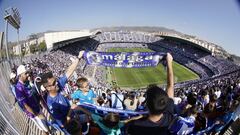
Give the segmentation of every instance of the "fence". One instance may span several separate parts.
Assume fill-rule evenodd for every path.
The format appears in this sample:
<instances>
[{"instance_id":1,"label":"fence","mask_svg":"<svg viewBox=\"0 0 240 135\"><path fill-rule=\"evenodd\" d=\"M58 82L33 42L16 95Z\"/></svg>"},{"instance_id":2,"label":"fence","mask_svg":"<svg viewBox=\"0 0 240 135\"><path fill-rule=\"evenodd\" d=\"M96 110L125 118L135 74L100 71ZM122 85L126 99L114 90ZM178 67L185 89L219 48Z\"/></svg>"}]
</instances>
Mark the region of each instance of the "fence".
<instances>
[{"instance_id":1,"label":"fence","mask_svg":"<svg viewBox=\"0 0 240 135\"><path fill-rule=\"evenodd\" d=\"M0 64L0 105L0 134L3 135L41 135L43 132L39 130L35 124L21 111L17 104L13 106L15 99L10 90L9 85L10 87L9 80L9 76L11 71L10 64L7 62L3 62L1 63ZM58 135L62 135L63 134L59 132L55 133ZM46 110L44 110L44 114L48 116Z\"/></svg>"}]
</instances>

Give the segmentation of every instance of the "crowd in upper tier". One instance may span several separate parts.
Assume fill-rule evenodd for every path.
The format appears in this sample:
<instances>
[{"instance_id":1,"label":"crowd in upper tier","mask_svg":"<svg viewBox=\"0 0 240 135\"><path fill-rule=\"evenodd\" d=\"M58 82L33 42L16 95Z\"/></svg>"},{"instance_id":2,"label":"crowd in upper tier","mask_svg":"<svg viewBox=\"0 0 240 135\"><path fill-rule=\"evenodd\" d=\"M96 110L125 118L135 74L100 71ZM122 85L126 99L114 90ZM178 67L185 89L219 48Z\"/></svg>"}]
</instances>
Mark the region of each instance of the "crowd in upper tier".
<instances>
[{"instance_id":1,"label":"crowd in upper tier","mask_svg":"<svg viewBox=\"0 0 240 135\"><path fill-rule=\"evenodd\" d=\"M66 46L40 56L30 57L26 57L23 65L15 66L10 76L11 87L11 91L15 97L17 103L26 114L46 135L52 132L49 127L53 124L57 125L58 129L67 134L84 134L85 126L90 124L90 129L89 134L106 134L113 135L128 134L132 135L149 134L191 134L214 133L220 133L236 116L235 111L239 105L240 97L240 71L236 65L232 66L228 71L225 65L230 62L223 60L219 60L206 53L197 52L194 48L190 48L183 46L178 46L170 41L162 41L146 36L134 36L126 38L125 34L115 35L115 39L111 38L111 34L106 34L92 39L83 41ZM84 50L89 50L104 51L112 47L150 48L155 51L168 52L166 59L167 63L167 86L164 88L154 85L135 91L123 88L115 87L102 78L106 73L103 68L99 67L88 66L83 58ZM201 77L201 79L184 83L174 84L174 78L172 62L174 60L197 72ZM98 111L93 111L87 108L88 105L111 109L106 109L102 114ZM113 43L118 37L120 41L131 41L140 38L142 43ZM45 108L50 115L51 120L51 124L47 121L46 114L42 113ZM133 115L126 115L123 113L140 112ZM124 110L117 113L110 110ZM96 39L105 41L106 43L100 43ZM191 50L194 54L190 54ZM152 44L149 42L156 42Z\"/></svg>"}]
</instances>

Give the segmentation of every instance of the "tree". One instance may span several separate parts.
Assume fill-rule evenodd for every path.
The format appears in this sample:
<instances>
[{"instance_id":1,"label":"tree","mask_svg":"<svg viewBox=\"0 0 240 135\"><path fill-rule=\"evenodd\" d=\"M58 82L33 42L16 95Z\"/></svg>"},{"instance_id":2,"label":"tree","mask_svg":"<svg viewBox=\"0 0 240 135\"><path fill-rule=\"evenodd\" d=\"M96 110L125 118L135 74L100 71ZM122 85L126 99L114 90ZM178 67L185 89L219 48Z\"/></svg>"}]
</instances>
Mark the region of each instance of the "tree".
<instances>
[{"instance_id":1,"label":"tree","mask_svg":"<svg viewBox=\"0 0 240 135\"><path fill-rule=\"evenodd\" d=\"M35 34L31 34L31 36L30 34L28 38L29 40L33 39L37 39L39 37Z\"/></svg>"},{"instance_id":2,"label":"tree","mask_svg":"<svg viewBox=\"0 0 240 135\"><path fill-rule=\"evenodd\" d=\"M31 53L33 54L34 53L37 51L36 45L34 44L33 44L29 46L30 52Z\"/></svg>"},{"instance_id":3,"label":"tree","mask_svg":"<svg viewBox=\"0 0 240 135\"><path fill-rule=\"evenodd\" d=\"M21 49L21 54L20 54L23 58L25 56L26 52L26 48L22 46Z\"/></svg>"},{"instance_id":4,"label":"tree","mask_svg":"<svg viewBox=\"0 0 240 135\"><path fill-rule=\"evenodd\" d=\"M44 40L43 43L42 41L39 45L39 51L43 51L42 52L47 50L46 44Z\"/></svg>"},{"instance_id":5,"label":"tree","mask_svg":"<svg viewBox=\"0 0 240 135\"><path fill-rule=\"evenodd\" d=\"M6 57L6 53L5 49L1 49L3 50L0 50L0 57L5 58Z\"/></svg>"}]
</instances>

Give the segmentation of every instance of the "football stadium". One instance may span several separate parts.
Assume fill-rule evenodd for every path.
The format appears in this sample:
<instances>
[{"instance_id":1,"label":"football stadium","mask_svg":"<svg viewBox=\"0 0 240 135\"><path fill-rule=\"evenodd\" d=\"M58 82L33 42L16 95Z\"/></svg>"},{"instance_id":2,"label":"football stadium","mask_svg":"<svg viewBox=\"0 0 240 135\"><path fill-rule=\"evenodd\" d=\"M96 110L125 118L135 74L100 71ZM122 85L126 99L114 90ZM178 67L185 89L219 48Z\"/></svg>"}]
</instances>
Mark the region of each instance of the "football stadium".
<instances>
[{"instance_id":1,"label":"football stadium","mask_svg":"<svg viewBox=\"0 0 240 135\"><path fill-rule=\"evenodd\" d=\"M175 36L174 34L163 32L151 33L144 31L136 31L129 28L122 28L119 30L108 28L95 30L89 35L85 33L84 36L76 38L71 37L62 40L57 34L64 32L45 33L45 38L46 42L49 47L48 51L38 55L32 55L22 58L25 72L29 73L33 78L33 85L41 95L47 94L45 90L41 92L43 84L35 78L43 78L47 75L54 76L59 79L58 84L62 84L60 80L69 72L67 68L73 64L81 51L89 52L120 53L160 52L165 54L169 53L173 58L172 67L174 75L172 79L174 84L174 104L180 108L184 100L192 102L198 106L195 127L190 126L186 129L173 125L171 132L180 132L182 130L193 133L199 134L212 132L214 126L203 126L208 123L207 118L201 115L209 103L201 102L201 97L204 99L207 94L210 100L220 98L221 89L229 90L232 89L231 92L238 92L239 74L239 66L228 60L219 56L223 54L216 53L220 47L216 46L198 44L189 40L185 37ZM167 91L169 88L169 82L168 78L169 67L164 65L164 61L159 61L156 66L136 68L132 67L119 67L95 65L88 62L88 58L82 56L73 74L65 85L57 87L64 90L63 95L70 95L66 98L72 102L77 102L77 104L95 115L104 117L116 112L120 119L124 120L135 117L139 115L147 115L147 109L144 102L146 97L145 93L151 85L161 88ZM77 94L77 90L82 80L88 81L87 86L93 93L96 98L96 102L85 100ZM52 121L50 128L57 134L68 134L71 127L65 129L59 128L59 124ZM90 128L97 128L98 133L103 132L99 126L88 121L83 130L88 133ZM11 71L13 75L21 71L19 64L20 60L15 58ZM53 115L49 107L45 109L45 115ZM219 133L228 129L225 125L218 129ZM5 62L1 72L4 77L5 73L4 70L8 64ZM18 110L23 117L25 112L21 112L21 103L20 101ZM44 100L44 97L40 96L40 99L48 103L50 99ZM127 104L128 100L133 102L133 106ZM179 115L180 119L175 124L183 123ZM57 43L53 34L58 38ZM121 129L124 134L128 132ZM20 132L25 132L21 127ZM39 129L42 133L44 128ZM202 122L196 124L197 120ZM70 35L68 31L65 35ZM233 98L238 98L236 94ZM215 96L211 97L211 93ZM83 103L88 101L88 104ZM175 131L178 127L180 129Z\"/></svg>"},{"instance_id":2,"label":"football stadium","mask_svg":"<svg viewBox=\"0 0 240 135\"><path fill-rule=\"evenodd\" d=\"M108 68L107 71L107 79L110 83L113 82L115 86L126 88L138 88L145 87L151 84L159 84L161 85L166 84L167 77L166 76L166 72L164 69L163 65L159 64L157 67L139 68L140 69L130 68ZM181 65L175 62L174 61L173 69L174 67L175 78L175 82L182 82L191 80L195 80L199 78L197 74ZM112 48L107 51L111 52L147 52L154 51L147 48Z\"/></svg>"},{"instance_id":3,"label":"football stadium","mask_svg":"<svg viewBox=\"0 0 240 135\"><path fill-rule=\"evenodd\" d=\"M192 135L215 134L234 135L240 133L239 127L240 121L240 66L226 50L218 45L202 39L170 29L162 27L124 26L117 27L101 27L92 29L51 31L33 34L26 40L14 43L8 42L8 29L4 32L0 32L1 59L0 70L1 84L0 99L0 135L43 135L47 134L58 135ZM19 30L20 26L19 13L16 8L7 8L5 14L6 26L11 26ZM8 44L13 44L10 49Z\"/></svg>"}]
</instances>

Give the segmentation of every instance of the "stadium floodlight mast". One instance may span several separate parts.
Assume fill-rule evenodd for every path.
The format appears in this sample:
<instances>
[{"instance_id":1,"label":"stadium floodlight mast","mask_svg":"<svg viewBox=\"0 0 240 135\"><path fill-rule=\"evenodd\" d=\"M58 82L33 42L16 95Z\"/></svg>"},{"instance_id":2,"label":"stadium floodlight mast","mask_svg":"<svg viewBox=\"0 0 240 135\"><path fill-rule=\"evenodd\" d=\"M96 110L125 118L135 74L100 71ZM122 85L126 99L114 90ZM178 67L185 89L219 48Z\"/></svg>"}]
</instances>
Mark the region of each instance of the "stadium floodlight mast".
<instances>
[{"instance_id":1,"label":"stadium floodlight mast","mask_svg":"<svg viewBox=\"0 0 240 135\"><path fill-rule=\"evenodd\" d=\"M16 29L17 29L18 41L17 41L19 45L19 30L21 22L20 21L21 19L20 14L17 8L10 7L6 9L5 10L4 14L5 24L5 44L7 59L10 63L9 55L8 52L9 54L8 45L8 24L9 24ZM20 56L21 54L21 48L20 50Z\"/></svg>"}]
</instances>

